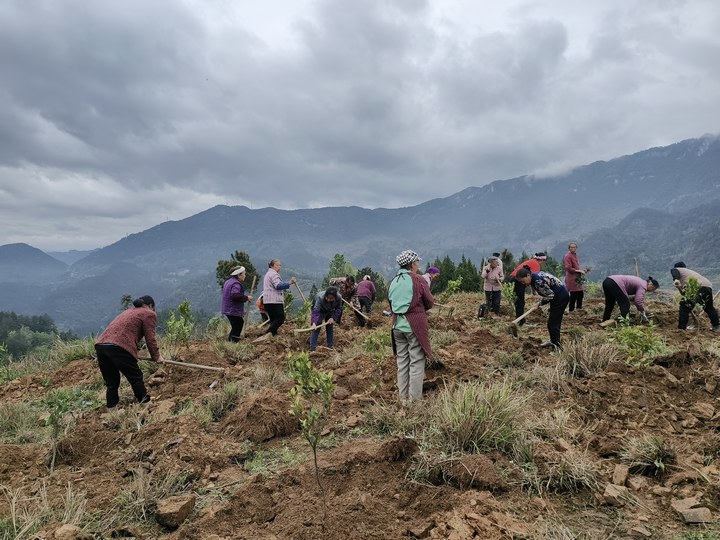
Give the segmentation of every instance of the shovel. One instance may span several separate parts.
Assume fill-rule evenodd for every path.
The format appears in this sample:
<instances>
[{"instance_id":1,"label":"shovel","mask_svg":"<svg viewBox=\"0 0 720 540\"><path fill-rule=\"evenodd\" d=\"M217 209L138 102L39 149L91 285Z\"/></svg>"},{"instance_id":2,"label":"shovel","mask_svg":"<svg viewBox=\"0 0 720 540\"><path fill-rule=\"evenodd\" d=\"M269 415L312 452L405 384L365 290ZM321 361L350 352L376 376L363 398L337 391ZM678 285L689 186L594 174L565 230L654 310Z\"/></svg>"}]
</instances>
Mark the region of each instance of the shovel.
<instances>
[{"instance_id":1,"label":"shovel","mask_svg":"<svg viewBox=\"0 0 720 540\"><path fill-rule=\"evenodd\" d=\"M518 337L518 325L517 323L524 319L531 313L540 307L540 303L536 304L536 305L529 309L520 316L511 322L508 327L508 331L514 336L512 337Z\"/></svg>"}]
</instances>

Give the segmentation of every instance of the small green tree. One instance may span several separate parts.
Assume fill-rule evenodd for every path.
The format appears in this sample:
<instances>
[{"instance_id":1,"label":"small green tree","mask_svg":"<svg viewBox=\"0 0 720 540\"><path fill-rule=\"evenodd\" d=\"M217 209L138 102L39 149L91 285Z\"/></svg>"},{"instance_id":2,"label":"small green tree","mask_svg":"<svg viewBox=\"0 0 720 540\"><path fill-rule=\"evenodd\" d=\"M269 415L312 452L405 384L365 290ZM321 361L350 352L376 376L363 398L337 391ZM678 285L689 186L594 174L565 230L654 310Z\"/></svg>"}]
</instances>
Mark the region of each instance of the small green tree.
<instances>
[{"instance_id":1,"label":"small green tree","mask_svg":"<svg viewBox=\"0 0 720 540\"><path fill-rule=\"evenodd\" d=\"M131 295L127 293L121 296L121 308L123 311L127 309L132 305L133 301L132 295Z\"/></svg>"},{"instance_id":2,"label":"small green tree","mask_svg":"<svg viewBox=\"0 0 720 540\"><path fill-rule=\"evenodd\" d=\"M455 280L452 280L447 283L447 287L442 295L442 302L446 302L453 294L460 292L463 280L462 275Z\"/></svg>"},{"instance_id":3,"label":"small green tree","mask_svg":"<svg viewBox=\"0 0 720 540\"><path fill-rule=\"evenodd\" d=\"M327 424L335 385L332 381L333 377L332 371L320 371L313 367L308 354L304 352L296 355L288 355L288 369L289 375L295 382L289 393L292 403L289 413L298 420L303 437L307 440L312 449L317 483L319 489L323 499L325 516L327 512L326 494L321 481L319 468L317 460L317 448L323 436L322 434Z\"/></svg>"},{"instance_id":4,"label":"small green tree","mask_svg":"<svg viewBox=\"0 0 720 540\"><path fill-rule=\"evenodd\" d=\"M10 366L11 358L4 343L0 343L0 365L2 365L3 370L5 373L5 379L9 381L11 377L10 372Z\"/></svg>"},{"instance_id":5,"label":"small green tree","mask_svg":"<svg viewBox=\"0 0 720 540\"><path fill-rule=\"evenodd\" d=\"M54 472L54 467L57 455L57 447L60 436L64 428L63 420L65 416L70 410L72 404L71 393L60 391L53 391L47 395L44 401L45 407L49 414L47 421L47 425L51 427L51 452L50 472Z\"/></svg>"},{"instance_id":6,"label":"small green tree","mask_svg":"<svg viewBox=\"0 0 720 540\"><path fill-rule=\"evenodd\" d=\"M348 275L355 275L356 272L351 263L346 259L344 254L336 253L329 264L328 273L323 280L322 287L328 287L330 278L339 277L344 277Z\"/></svg>"},{"instance_id":7,"label":"small green tree","mask_svg":"<svg viewBox=\"0 0 720 540\"><path fill-rule=\"evenodd\" d=\"M175 310L171 311L170 315L166 324L166 329L165 338L170 358L175 360L181 346L188 347L190 338L195 327L192 311L191 311L189 302L186 298Z\"/></svg>"},{"instance_id":8,"label":"small green tree","mask_svg":"<svg viewBox=\"0 0 720 540\"><path fill-rule=\"evenodd\" d=\"M237 267L244 266L246 270L246 275L245 282L249 287L253 282L253 278L261 279L249 256L246 252L236 250L228 260L219 260L216 267L216 279L221 289L225 282L230 276L231 272Z\"/></svg>"}]
</instances>

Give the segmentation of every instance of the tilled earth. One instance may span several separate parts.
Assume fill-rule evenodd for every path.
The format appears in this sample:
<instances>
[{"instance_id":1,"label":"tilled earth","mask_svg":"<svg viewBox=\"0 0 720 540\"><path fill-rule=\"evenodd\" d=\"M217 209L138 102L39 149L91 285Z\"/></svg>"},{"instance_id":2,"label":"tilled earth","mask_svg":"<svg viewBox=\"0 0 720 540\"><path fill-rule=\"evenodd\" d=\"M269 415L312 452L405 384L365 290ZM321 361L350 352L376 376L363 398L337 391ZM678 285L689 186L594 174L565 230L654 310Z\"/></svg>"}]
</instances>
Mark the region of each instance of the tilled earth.
<instances>
[{"instance_id":1,"label":"tilled earth","mask_svg":"<svg viewBox=\"0 0 720 540\"><path fill-rule=\"evenodd\" d=\"M532 374L553 372L559 356L539 346L546 338L544 314L534 313L515 339L507 330L510 315L476 321L477 295L457 295L448 302L456 310L434 309L430 318L432 331L456 335L457 341L439 350L426 372L425 404L446 386L464 380L502 381L510 377L525 385L535 415L567 410L572 417L565 430L536 448L535 463L553 463L567 455L583 454L600 472L598 486L570 492L530 489L519 480L520 470L500 452L463 455L444 471L440 482L418 481L411 473L422 453L412 436L376 436L367 427L368 409L379 402L395 408L395 366L392 354L379 361L358 346L364 336L379 329L389 330L389 321L376 310L367 329L357 328L349 316L336 331L336 350L321 349L311 356L316 367L333 371L336 388L326 442L317 453L327 508L317 487L312 455L289 411L291 382L284 376L288 353L307 350L307 334L294 334L295 323L286 323L277 339L257 344L258 358L235 364L213 351L211 340L194 343L179 355L188 362L226 368L224 374L166 365L148 378L154 402L144 408L132 404L126 380L122 380L124 413L106 413L103 407L77 415L70 431L60 439L54 473L49 474L49 443L0 444L0 485L33 496L43 484L53 501L61 502L68 485L87 496L87 511L106 527L100 532L87 525L88 537L202 539L218 539L571 538L679 538L698 527L713 529L720 502L719 370L720 336L710 333L707 318L702 314L698 331L685 333L676 330L676 305L650 302L658 330L669 352L654 358L651 367L633 368L621 357L594 375L547 384ZM164 528L150 519L124 523L118 519L118 495L141 476L185 479L185 490L197 494L196 508L177 529ZM101 379L95 362L89 358L74 361L56 372L31 375L0 386L2 402L41 399L50 389L98 384ZM606 495L606 487L617 479L621 450L628 437L644 434L660 436L673 450L663 471L647 474L631 470L622 481L628 488L621 496ZM237 405L222 418L204 423L182 407L209 399L231 380L250 388ZM564 342L583 334L608 332L599 327L600 300L589 300L583 311L565 314ZM689 525L672 505L692 498L713 517L706 525ZM247 464L259 455L294 457L275 460L272 466L251 468ZM514 366L497 365L500 353L517 353ZM52 539L61 522L48 525L39 537ZM0 498L0 516L10 515L9 497Z\"/></svg>"}]
</instances>

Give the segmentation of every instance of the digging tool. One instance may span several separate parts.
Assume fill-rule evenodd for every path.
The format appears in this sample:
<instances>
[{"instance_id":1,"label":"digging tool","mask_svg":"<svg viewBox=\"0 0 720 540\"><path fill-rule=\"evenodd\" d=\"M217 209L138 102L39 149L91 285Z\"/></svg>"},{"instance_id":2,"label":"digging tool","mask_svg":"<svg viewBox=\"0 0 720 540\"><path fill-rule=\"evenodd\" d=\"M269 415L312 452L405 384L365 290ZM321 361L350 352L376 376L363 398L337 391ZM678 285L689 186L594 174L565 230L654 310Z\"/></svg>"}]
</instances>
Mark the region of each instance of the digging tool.
<instances>
[{"instance_id":1,"label":"digging tool","mask_svg":"<svg viewBox=\"0 0 720 540\"><path fill-rule=\"evenodd\" d=\"M343 298L342 299L342 295L340 298L341 298L342 302L346 304L354 311L362 316L365 320L369 320L369 317L356 308L350 303Z\"/></svg>"},{"instance_id":2,"label":"digging tool","mask_svg":"<svg viewBox=\"0 0 720 540\"><path fill-rule=\"evenodd\" d=\"M248 304L245 316L245 319L249 321L249 314L252 306L252 302L248 300ZM253 277L253 281L250 289L251 295L250 294L251 297L254 291L257 279L257 275L256 275L254 276ZM244 335L247 324L244 324L242 330L241 328L240 337Z\"/></svg>"},{"instance_id":3,"label":"digging tool","mask_svg":"<svg viewBox=\"0 0 720 540\"><path fill-rule=\"evenodd\" d=\"M296 281L294 284L296 287L303 301L303 302L307 302L307 300L303 292L297 283Z\"/></svg>"},{"instance_id":4,"label":"digging tool","mask_svg":"<svg viewBox=\"0 0 720 540\"><path fill-rule=\"evenodd\" d=\"M634 266L635 274L638 278L640 276L639 271L638 261L636 257L634 259Z\"/></svg>"},{"instance_id":5,"label":"digging tool","mask_svg":"<svg viewBox=\"0 0 720 540\"><path fill-rule=\"evenodd\" d=\"M326 321L324 322L313 327L313 326L305 328L300 329L296 329L295 328L294 333L298 333L311 332L315 330L319 329L331 323L328 321Z\"/></svg>"},{"instance_id":6,"label":"digging tool","mask_svg":"<svg viewBox=\"0 0 720 540\"><path fill-rule=\"evenodd\" d=\"M455 306L447 306L447 305L436 302L435 301L434 306L441 308L447 308L448 312L446 316L448 318L450 318L454 312Z\"/></svg>"},{"instance_id":7,"label":"digging tool","mask_svg":"<svg viewBox=\"0 0 720 540\"><path fill-rule=\"evenodd\" d=\"M170 360L164 359L158 363L175 365L197 369L201 369L220 372L224 372L225 368L216 367L197 364L185 362L181 362ZM150 360L150 357L144 357L140 359L146 360Z\"/></svg>"},{"instance_id":8,"label":"digging tool","mask_svg":"<svg viewBox=\"0 0 720 540\"><path fill-rule=\"evenodd\" d=\"M267 319L261 323L255 327L258 329L262 328L270 322L270 321L271 320Z\"/></svg>"},{"instance_id":9,"label":"digging tool","mask_svg":"<svg viewBox=\"0 0 720 540\"><path fill-rule=\"evenodd\" d=\"M511 322L508 327L508 331L514 336L512 337L518 337L518 325L517 323L524 319L531 313L540 307L540 303L538 303L526 311L520 316Z\"/></svg>"}]
</instances>

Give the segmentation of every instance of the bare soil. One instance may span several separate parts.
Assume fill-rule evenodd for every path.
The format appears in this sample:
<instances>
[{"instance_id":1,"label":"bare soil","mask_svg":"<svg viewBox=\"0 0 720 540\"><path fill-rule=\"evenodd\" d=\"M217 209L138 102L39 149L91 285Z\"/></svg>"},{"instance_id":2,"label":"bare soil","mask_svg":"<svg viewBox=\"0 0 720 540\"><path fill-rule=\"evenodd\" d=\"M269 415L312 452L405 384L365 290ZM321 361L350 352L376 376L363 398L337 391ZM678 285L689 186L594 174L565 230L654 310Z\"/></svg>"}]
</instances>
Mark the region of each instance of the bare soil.
<instances>
[{"instance_id":1,"label":"bare soil","mask_svg":"<svg viewBox=\"0 0 720 540\"><path fill-rule=\"evenodd\" d=\"M180 355L188 362L226 368L224 374L166 365L148 381L154 401L143 409L133 404L124 379L122 407L138 411L138 426L117 426L102 407L77 416L72 430L59 441L59 458L52 475L48 468L49 444L0 444L0 484L32 495L43 481L54 500L60 501L68 483L86 494L88 512L113 513L117 494L128 487L140 470L157 477L186 475L200 503L178 530L166 530L153 522L120 524L95 536L188 539L343 539L451 538L455 539L568 538L553 532L559 523L582 538L638 538L648 532L655 539L675 539L694 529L670 506L673 500L694 497L716 517L720 503L720 428L718 376L720 341L702 314L700 330L690 334L676 330L676 306L650 302L658 331L671 351L646 368L635 368L622 361L613 362L603 371L587 378L566 380L560 390L530 380L535 412L570 410L574 420L566 435L537 448L536 463L551 462L565 452L584 452L601 472L599 487L570 493L535 492L520 485L518 468L501 453L463 455L441 471L431 471L428 482L413 481L409 472L421 450L413 437L380 437L365 429L367 408L377 402L393 403L396 395L394 357L388 355L380 365L369 353L347 354L367 334L390 324L376 309L369 328L358 328L349 316L336 331L336 350L322 349L311 357L316 367L333 371L337 387L331 413L330 443L319 450L319 466L328 504L326 509L317 486L311 452L301 437L295 420L288 414L290 381L281 377L259 386L258 370L285 372L287 354L307 350L307 334L292 334L296 324L287 322L276 339L257 344L258 359L234 365L213 352L210 341L194 343ZM507 330L510 314L478 322L472 295L461 295L448 303L457 307L453 315L431 312L431 329L456 332L459 341L437 352L431 369L426 370L425 403L446 384L479 379L504 380L509 370L497 366L497 351L521 352L520 371L555 367L559 357L539 345L546 339L544 314L534 313L515 339ZM630 474L628 499L613 503L602 496L605 486L611 483L622 445L631 434L658 434L674 449L674 457L663 475ZM2 402L40 399L50 388L83 386L99 382L95 360L82 358L51 374L34 374L0 386ZM228 381L237 381L249 389L234 410L205 427L191 414L176 414L187 400L203 403ZM584 311L565 314L564 341L573 333L599 332L600 300L589 300ZM248 473L247 462L261 453L296 455L294 462L278 463L264 471ZM0 517L9 515L9 502L0 496ZM49 526L39 537L50 538L60 523Z\"/></svg>"}]
</instances>

